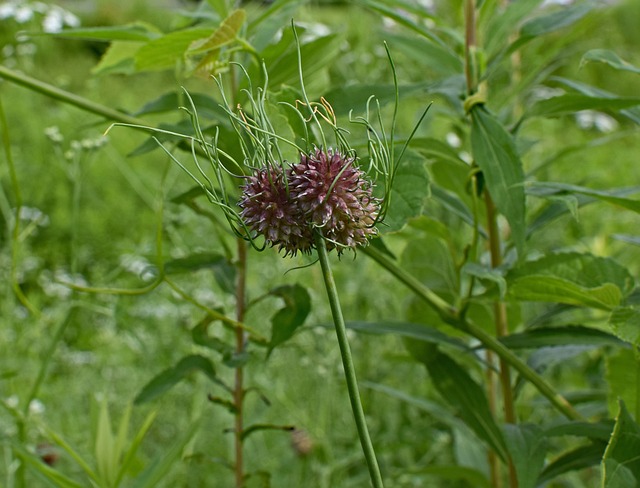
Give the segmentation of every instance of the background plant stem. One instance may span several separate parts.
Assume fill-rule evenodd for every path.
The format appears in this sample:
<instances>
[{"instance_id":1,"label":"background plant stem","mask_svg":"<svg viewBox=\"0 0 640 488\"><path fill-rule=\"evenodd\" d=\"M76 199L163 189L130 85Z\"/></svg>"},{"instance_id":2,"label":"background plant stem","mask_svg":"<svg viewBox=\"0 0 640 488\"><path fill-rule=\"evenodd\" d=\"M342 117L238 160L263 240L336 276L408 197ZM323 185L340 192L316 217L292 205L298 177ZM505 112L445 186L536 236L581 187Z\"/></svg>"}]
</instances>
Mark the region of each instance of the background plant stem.
<instances>
[{"instance_id":1,"label":"background plant stem","mask_svg":"<svg viewBox=\"0 0 640 488\"><path fill-rule=\"evenodd\" d=\"M233 396L236 410L235 414L234 437L235 463L235 482L237 488L241 488L244 484L243 441L243 403L244 399L243 370L242 365L235 368L235 379ZM238 238L237 243L238 259L236 265L237 274L236 289L236 320L241 323L244 321L246 297L245 298L246 286L247 245L244 239ZM246 339L246 333L242 327L235 327L236 350L236 354L241 356L244 352Z\"/></svg>"},{"instance_id":2,"label":"background plant stem","mask_svg":"<svg viewBox=\"0 0 640 488\"><path fill-rule=\"evenodd\" d=\"M359 392L355 370L346 332L346 328L339 300L339 296L329 261L326 244L320 233L316 231L316 245L332 314L340 350L351 405L360 441L367 463L372 484L374 488L383 488L382 478L368 430Z\"/></svg>"}]
</instances>

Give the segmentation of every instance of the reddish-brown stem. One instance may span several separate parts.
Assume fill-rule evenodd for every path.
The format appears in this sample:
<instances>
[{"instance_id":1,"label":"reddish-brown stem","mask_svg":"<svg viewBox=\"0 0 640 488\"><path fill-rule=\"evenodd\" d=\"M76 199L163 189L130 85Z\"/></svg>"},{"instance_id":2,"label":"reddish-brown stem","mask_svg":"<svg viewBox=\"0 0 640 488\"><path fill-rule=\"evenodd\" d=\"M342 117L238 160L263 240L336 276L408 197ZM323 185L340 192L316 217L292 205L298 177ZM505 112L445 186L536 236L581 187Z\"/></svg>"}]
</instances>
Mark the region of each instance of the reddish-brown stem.
<instances>
[{"instance_id":1,"label":"reddish-brown stem","mask_svg":"<svg viewBox=\"0 0 640 488\"><path fill-rule=\"evenodd\" d=\"M244 398L243 371L242 365L235 368L235 379L233 395L235 410L234 439L235 461L234 469L235 473L235 484L236 488L242 488L244 484L243 439L243 402ZM236 321L242 323L244 319L246 298L245 300L246 280L247 248L246 242L242 239L238 237L237 244L238 258L236 266L237 275L236 284ZM235 329L236 348L235 349L238 356L243 355L246 341L246 333L240 326Z\"/></svg>"},{"instance_id":2,"label":"reddish-brown stem","mask_svg":"<svg viewBox=\"0 0 640 488\"><path fill-rule=\"evenodd\" d=\"M489 241L489 247L492 267L497 268L502 262L502 258L500 246L501 241L497 221L497 215L495 205L488 191L484 191L487 214ZM510 370L508 364L501 358L499 364L500 378L503 396L504 416L506 423L516 424L516 419L513 396L511 385ZM494 305L494 314L496 330L496 335L498 338L508 335L508 321L506 305L503 301L497 301ZM510 488L517 488L518 484L517 476L512 462L509 462L509 468Z\"/></svg>"}]
</instances>

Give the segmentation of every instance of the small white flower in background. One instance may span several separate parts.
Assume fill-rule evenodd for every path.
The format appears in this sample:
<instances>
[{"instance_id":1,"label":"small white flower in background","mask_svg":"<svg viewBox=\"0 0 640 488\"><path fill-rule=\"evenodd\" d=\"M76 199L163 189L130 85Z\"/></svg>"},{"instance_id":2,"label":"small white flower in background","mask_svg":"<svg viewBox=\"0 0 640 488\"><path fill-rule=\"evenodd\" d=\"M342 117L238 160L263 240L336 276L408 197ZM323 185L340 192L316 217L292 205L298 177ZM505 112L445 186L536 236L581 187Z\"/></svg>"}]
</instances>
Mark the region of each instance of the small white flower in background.
<instances>
[{"instance_id":1,"label":"small white flower in background","mask_svg":"<svg viewBox=\"0 0 640 488\"><path fill-rule=\"evenodd\" d=\"M454 132L448 132L446 136L446 141L449 146L453 148L457 148L461 147L462 142L459 136Z\"/></svg>"},{"instance_id":2,"label":"small white flower in background","mask_svg":"<svg viewBox=\"0 0 640 488\"><path fill-rule=\"evenodd\" d=\"M42 15L42 20L41 25L43 32L50 33L60 32L64 27L78 27L80 24L80 19L69 11L55 4L49 4L42 2L32 2L24 0L11 0L0 3L0 20L12 18L18 23L25 23L33 19L35 14Z\"/></svg>"},{"instance_id":3,"label":"small white flower in background","mask_svg":"<svg viewBox=\"0 0 640 488\"><path fill-rule=\"evenodd\" d=\"M21 220L33 223L38 226L45 227L49 225L50 221L49 217L45 214L39 209L34 207L22 206L20 209L19 216L20 220Z\"/></svg>"},{"instance_id":4,"label":"small white flower in background","mask_svg":"<svg viewBox=\"0 0 640 488\"><path fill-rule=\"evenodd\" d=\"M19 403L19 399L17 395L13 395L7 398L6 399L6 404L11 408L17 408Z\"/></svg>"},{"instance_id":5,"label":"small white flower in background","mask_svg":"<svg viewBox=\"0 0 640 488\"><path fill-rule=\"evenodd\" d=\"M58 126L53 126L46 128L44 131L46 137L50 139L53 143L59 144L59 143L63 142L64 138Z\"/></svg>"},{"instance_id":6,"label":"small white flower in background","mask_svg":"<svg viewBox=\"0 0 640 488\"><path fill-rule=\"evenodd\" d=\"M44 413L45 411L45 406L40 400L36 399L33 399L29 404L29 410L30 414L35 415L40 415Z\"/></svg>"},{"instance_id":7,"label":"small white flower in background","mask_svg":"<svg viewBox=\"0 0 640 488\"><path fill-rule=\"evenodd\" d=\"M608 115L600 112L588 110L583 110L575 114L576 122L579 127L586 130L591 129L595 129L601 132L607 133L613 131L617 128L618 124L616 120Z\"/></svg>"},{"instance_id":8,"label":"small white flower in background","mask_svg":"<svg viewBox=\"0 0 640 488\"><path fill-rule=\"evenodd\" d=\"M125 254L120 257L120 266L129 272L136 275L144 281L151 281L157 276L156 269L146 258L132 254Z\"/></svg>"}]
</instances>

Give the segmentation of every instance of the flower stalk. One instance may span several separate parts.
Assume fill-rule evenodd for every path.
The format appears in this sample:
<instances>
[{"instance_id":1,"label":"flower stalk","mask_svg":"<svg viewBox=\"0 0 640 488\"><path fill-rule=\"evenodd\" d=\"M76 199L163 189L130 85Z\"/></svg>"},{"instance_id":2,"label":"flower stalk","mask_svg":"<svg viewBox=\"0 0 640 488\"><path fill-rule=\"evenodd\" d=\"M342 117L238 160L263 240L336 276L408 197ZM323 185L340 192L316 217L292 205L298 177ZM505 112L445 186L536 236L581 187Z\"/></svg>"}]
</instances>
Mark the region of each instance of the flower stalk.
<instances>
[{"instance_id":1,"label":"flower stalk","mask_svg":"<svg viewBox=\"0 0 640 488\"><path fill-rule=\"evenodd\" d=\"M327 246L325 240L320 231L315 230L315 242L322 271L340 350L349 397L360 441L366 460L373 488L383 488L383 482L375 453L366 422L365 416L360 397L356 374L341 307L338 293L328 256Z\"/></svg>"}]
</instances>

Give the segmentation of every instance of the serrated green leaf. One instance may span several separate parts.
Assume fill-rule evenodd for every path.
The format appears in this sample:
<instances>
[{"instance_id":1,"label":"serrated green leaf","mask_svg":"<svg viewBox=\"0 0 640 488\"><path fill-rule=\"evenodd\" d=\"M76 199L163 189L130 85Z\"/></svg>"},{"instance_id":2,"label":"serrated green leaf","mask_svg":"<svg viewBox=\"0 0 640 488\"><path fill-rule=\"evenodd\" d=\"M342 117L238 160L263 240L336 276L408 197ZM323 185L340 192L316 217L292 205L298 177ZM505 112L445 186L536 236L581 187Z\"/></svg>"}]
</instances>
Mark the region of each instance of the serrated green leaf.
<instances>
[{"instance_id":1,"label":"serrated green leaf","mask_svg":"<svg viewBox=\"0 0 640 488\"><path fill-rule=\"evenodd\" d=\"M537 479L544 465L545 458L548 447L548 443L543 430L537 426L532 424L507 424L504 426L505 432L505 438L511 459L516 470L518 481L518 488L535 488L537 485Z\"/></svg>"},{"instance_id":2,"label":"serrated green leaf","mask_svg":"<svg viewBox=\"0 0 640 488\"><path fill-rule=\"evenodd\" d=\"M199 355L191 355L183 358L173 367L165 370L159 374L143 387L134 400L135 405L147 402L165 393L178 383L194 372L199 371L203 373L210 379L215 382L219 382L212 362L206 357Z\"/></svg>"},{"instance_id":3,"label":"serrated green leaf","mask_svg":"<svg viewBox=\"0 0 640 488\"><path fill-rule=\"evenodd\" d=\"M218 49L223 46L233 42L236 38L246 19L246 13L244 9L236 9L230 13L228 17L224 19L220 26L208 37L196 40L191 43L187 50L187 54L199 54Z\"/></svg>"},{"instance_id":4,"label":"serrated green leaf","mask_svg":"<svg viewBox=\"0 0 640 488\"><path fill-rule=\"evenodd\" d=\"M466 424L485 442L492 448L501 459L506 460L508 456L506 444L502 433L491 413L484 391L458 363L435 347L425 348L414 341L406 341L409 350L415 358L426 366L434 385L444 400L451 405Z\"/></svg>"},{"instance_id":5,"label":"serrated green leaf","mask_svg":"<svg viewBox=\"0 0 640 488\"><path fill-rule=\"evenodd\" d=\"M518 251L519 256L524 256L525 234L526 230L525 217L525 206L524 173L519 155L512 137L493 116L480 106L475 106L471 112L472 120L471 139L472 153L475 161L482 171L487 187L497 208L506 218L509 223L514 242Z\"/></svg>"},{"instance_id":6,"label":"serrated green leaf","mask_svg":"<svg viewBox=\"0 0 640 488\"><path fill-rule=\"evenodd\" d=\"M613 310L609 319L608 325L614 334L621 339L637 347L640 347L640 308L633 306L623 306Z\"/></svg>"},{"instance_id":7,"label":"serrated green leaf","mask_svg":"<svg viewBox=\"0 0 640 488\"><path fill-rule=\"evenodd\" d=\"M640 68L637 67L628 62L621 59L615 52L604 49L593 49L583 55L580 65L581 67L590 62L598 62L606 64L617 70L627 71L640 74Z\"/></svg>"},{"instance_id":8,"label":"serrated green leaf","mask_svg":"<svg viewBox=\"0 0 640 488\"><path fill-rule=\"evenodd\" d=\"M635 281L628 270L612 259L580 253L557 253L524 263L508 272L506 276L510 292L515 297L527 300L556 301L560 303L582 304L607 309L617 306L623 297L628 296L635 286Z\"/></svg>"},{"instance_id":9,"label":"serrated green leaf","mask_svg":"<svg viewBox=\"0 0 640 488\"><path fill-rule=\"evenodd\" d=\"M397 170L390 193L389 209L383 225L379 229L384 233L397 231L403 228L409 219L420 215L424 208L425 200L430 194L430 179L424 157L412 151L407 151Z\"/></svg>"},{"instance_id":10,"label":"serrated green leaf","mask_svg":"<svg viewBox=\"0 0 640 488\"><path fill-rule=\"evenodd\" d=\"M270 291L269 294L283 299L285 303L285 307L277 311L271 318L272 329L271 338L269 345L268 354L275 348L291 338L297 329L302 326L311 309L311 299L306 289L299 284L282 286Z\"/></svg>"},{"instance_id":11,"label":"serrated green leaf","mask_svg":"<svg viewBox=\"0 0 640 488\"><path fill-rule=\"evenodd\" d=\"M619 403L619 412L611 439L606 449L602 463L602 488L636 488L640 483L640 439L640 427L629 414L622 399Z\"/></svg>"},{"instance_id":12,"label":"serrated green leaf","mask_svg":"<svg viewBox=\"0 0 640 488\"><path fill-rule=\"evenodd\" d=\"M149 42L140 48L137 52L135 58L136 64L136 68L141 71L150 70L161 70L174 68L177 62L183 59L186 51L191 43L199 39L207 37L210 33L210 29L200 28L192 28L179 31L172 32Z\"/></svg>"},{"instance_id":13,"label":"serrated green leaf","mask_svg":"<svg viewBox=\"0 0 640 488\"><path fill-rule=\"evenodd\" d=\"M623 400L630 410L634 412L638 411L637 401L640 385L640 360L636 351L629 349L620 349L614 353L606 356L606 378L608 387L607 396L609 411L612 417L616 415L619 409L618 401Z\"/></svg>"},{"instance_id":14,"label":"serrated green leaf","mask_svg":"<svg viewBox=\"0 0 640 488\"><path fill-rule=\"evenodd\" d=\"M553 117L559 117L565 115L569 115L583 110L616 111L627 109L640 105L640 98L634 97L600 97L590 96L582 94L572 93L537 101L527 112L526 116L532 117L536 116Z\"/></svg>"}]
</instances>

